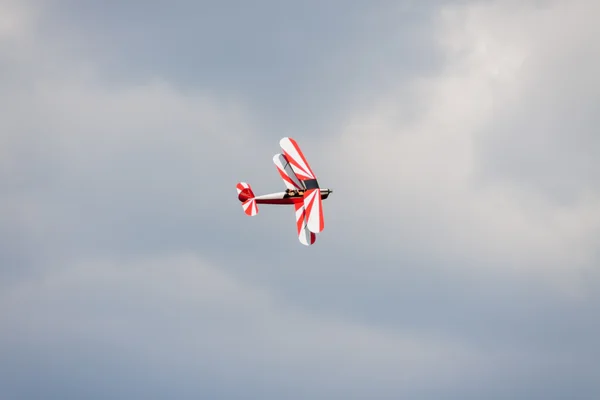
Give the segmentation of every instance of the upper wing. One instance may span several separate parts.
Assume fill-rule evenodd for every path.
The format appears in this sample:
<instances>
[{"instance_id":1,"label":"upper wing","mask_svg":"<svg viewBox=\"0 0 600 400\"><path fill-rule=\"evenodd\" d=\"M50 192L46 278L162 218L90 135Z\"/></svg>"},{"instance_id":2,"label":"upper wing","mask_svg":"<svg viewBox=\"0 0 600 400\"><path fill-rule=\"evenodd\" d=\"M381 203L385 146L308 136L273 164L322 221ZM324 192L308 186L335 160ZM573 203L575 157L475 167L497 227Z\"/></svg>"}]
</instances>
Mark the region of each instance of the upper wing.
<instances>
[{"instance_id":1,"label":"upper wing","mask_svg":"<svg viewBox=\"0 0 600 400\"><path fill-rule=\"evenodd\" d=\"M294 139L287 137L280 140L280 145L284 152L286 158L289 162L289 164L299 180L303 181L304 185L307 189L318 188L318 185L315 176L306 159L297 143Z\"/></svg>"},{"instance_id":2,"label":"upper wing","mask_svg":"<svg viewBox=\"0 0 600 400\"><path fill-rule=\"evenodd\" d=\"M294 203L296 216L297 229L299 241L304 245L309 246L315 243L316 239L316 234L310 231L307 227L306 214L304 204L300 202L301 203Z\"/></svg>"},{"instance_id":3,"label":"upper wing","mask_svg":"<svg viewBox=\"0 0 600 400\"><path fill-rule=\"evenodd\" d=\"M288 189L303 189L304 187L292 169L286 157L282 154L277 154L273 157L273 161L276 166L279 173Z\"/></svg>"}]
</instances>

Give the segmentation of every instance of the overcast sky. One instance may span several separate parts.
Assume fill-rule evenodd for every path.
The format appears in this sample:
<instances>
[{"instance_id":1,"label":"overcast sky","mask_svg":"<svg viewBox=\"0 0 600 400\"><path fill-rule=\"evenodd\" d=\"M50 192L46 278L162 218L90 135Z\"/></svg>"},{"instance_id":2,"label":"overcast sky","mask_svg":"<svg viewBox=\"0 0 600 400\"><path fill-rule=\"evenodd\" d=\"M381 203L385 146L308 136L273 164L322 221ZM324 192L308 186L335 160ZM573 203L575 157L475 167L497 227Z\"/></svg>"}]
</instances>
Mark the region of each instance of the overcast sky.
<instances>
[{"instance_id":1,"label":"overcast sky","mask_svg":"<svg viewBox=\"0 0 600 400\"><path fill-rule=\"evenodd\" d=\"M423 399L600 399L600 43L600 3L594 0L384 1L149 1L0 0L0 398L5 399ZM271 159L284 135L297 139L322 185L335 191L324 203L325 229L311 248L299 244L291 208L260 205L257 217L246 217L236 197L236 182L249 182L257 195L284 189Z\"/></svg>"}]
</instances>

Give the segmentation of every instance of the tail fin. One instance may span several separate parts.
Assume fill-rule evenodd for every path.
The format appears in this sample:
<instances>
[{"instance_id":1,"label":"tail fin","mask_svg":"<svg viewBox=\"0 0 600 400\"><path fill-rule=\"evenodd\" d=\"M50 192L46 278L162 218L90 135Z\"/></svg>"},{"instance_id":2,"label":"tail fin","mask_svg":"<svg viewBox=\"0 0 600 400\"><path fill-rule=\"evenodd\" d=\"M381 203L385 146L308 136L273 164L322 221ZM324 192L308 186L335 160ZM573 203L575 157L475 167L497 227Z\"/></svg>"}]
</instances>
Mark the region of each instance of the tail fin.
<instances>
[{"instance_id":1,"label":"tail fin","mask_svg":"<svg viewBox=\"0 0 600 400\"><path fill-rule=\"evenodd\" d=\"M249 216L253 216L258 213L258 209L254 194L251 189L250 185L244 182L239 182L236 187L238 194L238 199L242 202L242 206L245 213Z\"/></svg>"}]
</instances>

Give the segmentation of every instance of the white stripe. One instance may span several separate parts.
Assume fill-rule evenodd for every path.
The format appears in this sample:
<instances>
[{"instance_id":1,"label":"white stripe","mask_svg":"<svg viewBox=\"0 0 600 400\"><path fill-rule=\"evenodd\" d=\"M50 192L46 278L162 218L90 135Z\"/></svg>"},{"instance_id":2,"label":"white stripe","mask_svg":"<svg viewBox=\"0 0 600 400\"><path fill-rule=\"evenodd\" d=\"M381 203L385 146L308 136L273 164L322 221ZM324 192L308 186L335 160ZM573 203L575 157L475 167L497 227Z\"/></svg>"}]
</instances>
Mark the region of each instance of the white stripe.
<instances>
[{"instance_id":1,"label":"white stripe","mask_svg":"<svg viewBox=\"0 0 600 400\"><path fill-rule=\"evenodd\" d=\"M254 199L259 200L270 200L281 199L285 198L285 192L276 192L278 193L273 193L254 197Z\"/></svg>"}]
</instances>

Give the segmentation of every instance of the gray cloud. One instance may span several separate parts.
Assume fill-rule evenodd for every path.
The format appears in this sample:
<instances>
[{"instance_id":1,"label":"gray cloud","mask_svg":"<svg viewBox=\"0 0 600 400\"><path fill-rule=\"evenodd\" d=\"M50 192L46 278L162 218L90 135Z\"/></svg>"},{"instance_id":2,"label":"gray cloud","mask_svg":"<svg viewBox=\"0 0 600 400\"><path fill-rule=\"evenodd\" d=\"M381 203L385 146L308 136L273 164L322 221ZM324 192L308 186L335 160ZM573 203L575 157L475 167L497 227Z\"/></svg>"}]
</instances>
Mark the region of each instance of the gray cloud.
<instances>
[{"instance_id":1,"label":"gray cloud","mask_svg":"<svg viewBox=\"0 0 600 400\"><path fill-rule=\"evenodd\" d=\"M368 98L375 99L380 89L413 73L433 70L437 65L436 54L428 44L430 39L430 12L439 2L420 2L408 1L395 4L385 1L364 3L342 1L289 3L267 0L250 4L242 1L218 2L156 2L151 6L144 2L134 2L88 7L78 2L60 1L52 13L54 18L44 25L52 32L61 32L68 37L72 47L98 60L106 77L116 81L135 81L142 77L165 76L182 91L194 87L220 93L231 93L244 98L260 113L264 133L278 139L285 131L300 134L327 134L332 127L331 115ZM356 91L360 91L360 99L353 96Z\"/></svg>"},{"instance_id":2,"label":"gray cloud","mask_svg":"<svg viewBox=\"0 0 600 400\"><path fill-rule=\"evenodd\" d=\"M84 383L117 385L116 393L121 395L120 382L159 389L166 372L168 391L185 396L203 394L202 385L191 385L187 380L195 376L223 380L228 376L243 385L259 386L258 391L266 390L274 395L280 391L295 387L298 375L313 382L304 394L322 396L321 389L336 393L340 384L360 392L366 389L384 394L389 388L377 389L377 382L383 378L399 390L409 381L420 387L435 364L439 380L451 382L458 366L471 364L477 361L461 344L444 343L425 337L419 337L410 332L386 332L345 322L340 318L301 313L272 297L265 291L237 281L193 257L156 258L150 261L118 264L95 262L95 264L53 268L36 280L16 286L2 295L3 318L11 329L4 332L5 341L20 349L22 366L35 369L48 368L45 358L49 349L64 349L53 369L65 369L66 375L53 376L58 382L44 381L49 378L43 375L41 385L66 384L65 379L73 379L68 371L75 368L82 387L75 390L89 393ZM139 374L163 375L159 382L138 382ZM113 367L116 371L95 379L93 372L98 362L100 370ZM18 390L40 390L36 388L18 388L22 382L3 381L3 387ZM44 340L35 337L33 343L28 334L32 330L44 333ZM260 389L273 379L276 383L272 389ZM124 371L131 364L136 372L131 376ZM365 387L346 380L362 379ZM96 349L103 349L102 354L96 355Z\"/></svg>"},{"instance_id":3,"label":"gray cloud","mask_svg":"<svg viewBox=\"0 0 600 400\"><path fill-rule=\"evenodd\" d=\"M580 52L592 45L592 3L581 1L538 9L530 3L497 2L392 6L387 2L299 10L264 2L253 8L212 8L149 6L126 5L84 9L77 3L4 3L0 27L2 78L2 188L0 242L0 372L3 396L64 398L67 393L85 397L330 398L334 397L421 398L596 398L598 282L598 221L597 163L593 160L596 88L593 84L598 59ZM291 125L322 183L337 190L325 204L327 228L309 250L297 244L290 209L262 207L258 218L245 217L235 197L234 183L247 180L260 193L283 187L269 158ZM567 81L570 64L584 65Z\"/></svg>"}]
</instances>

